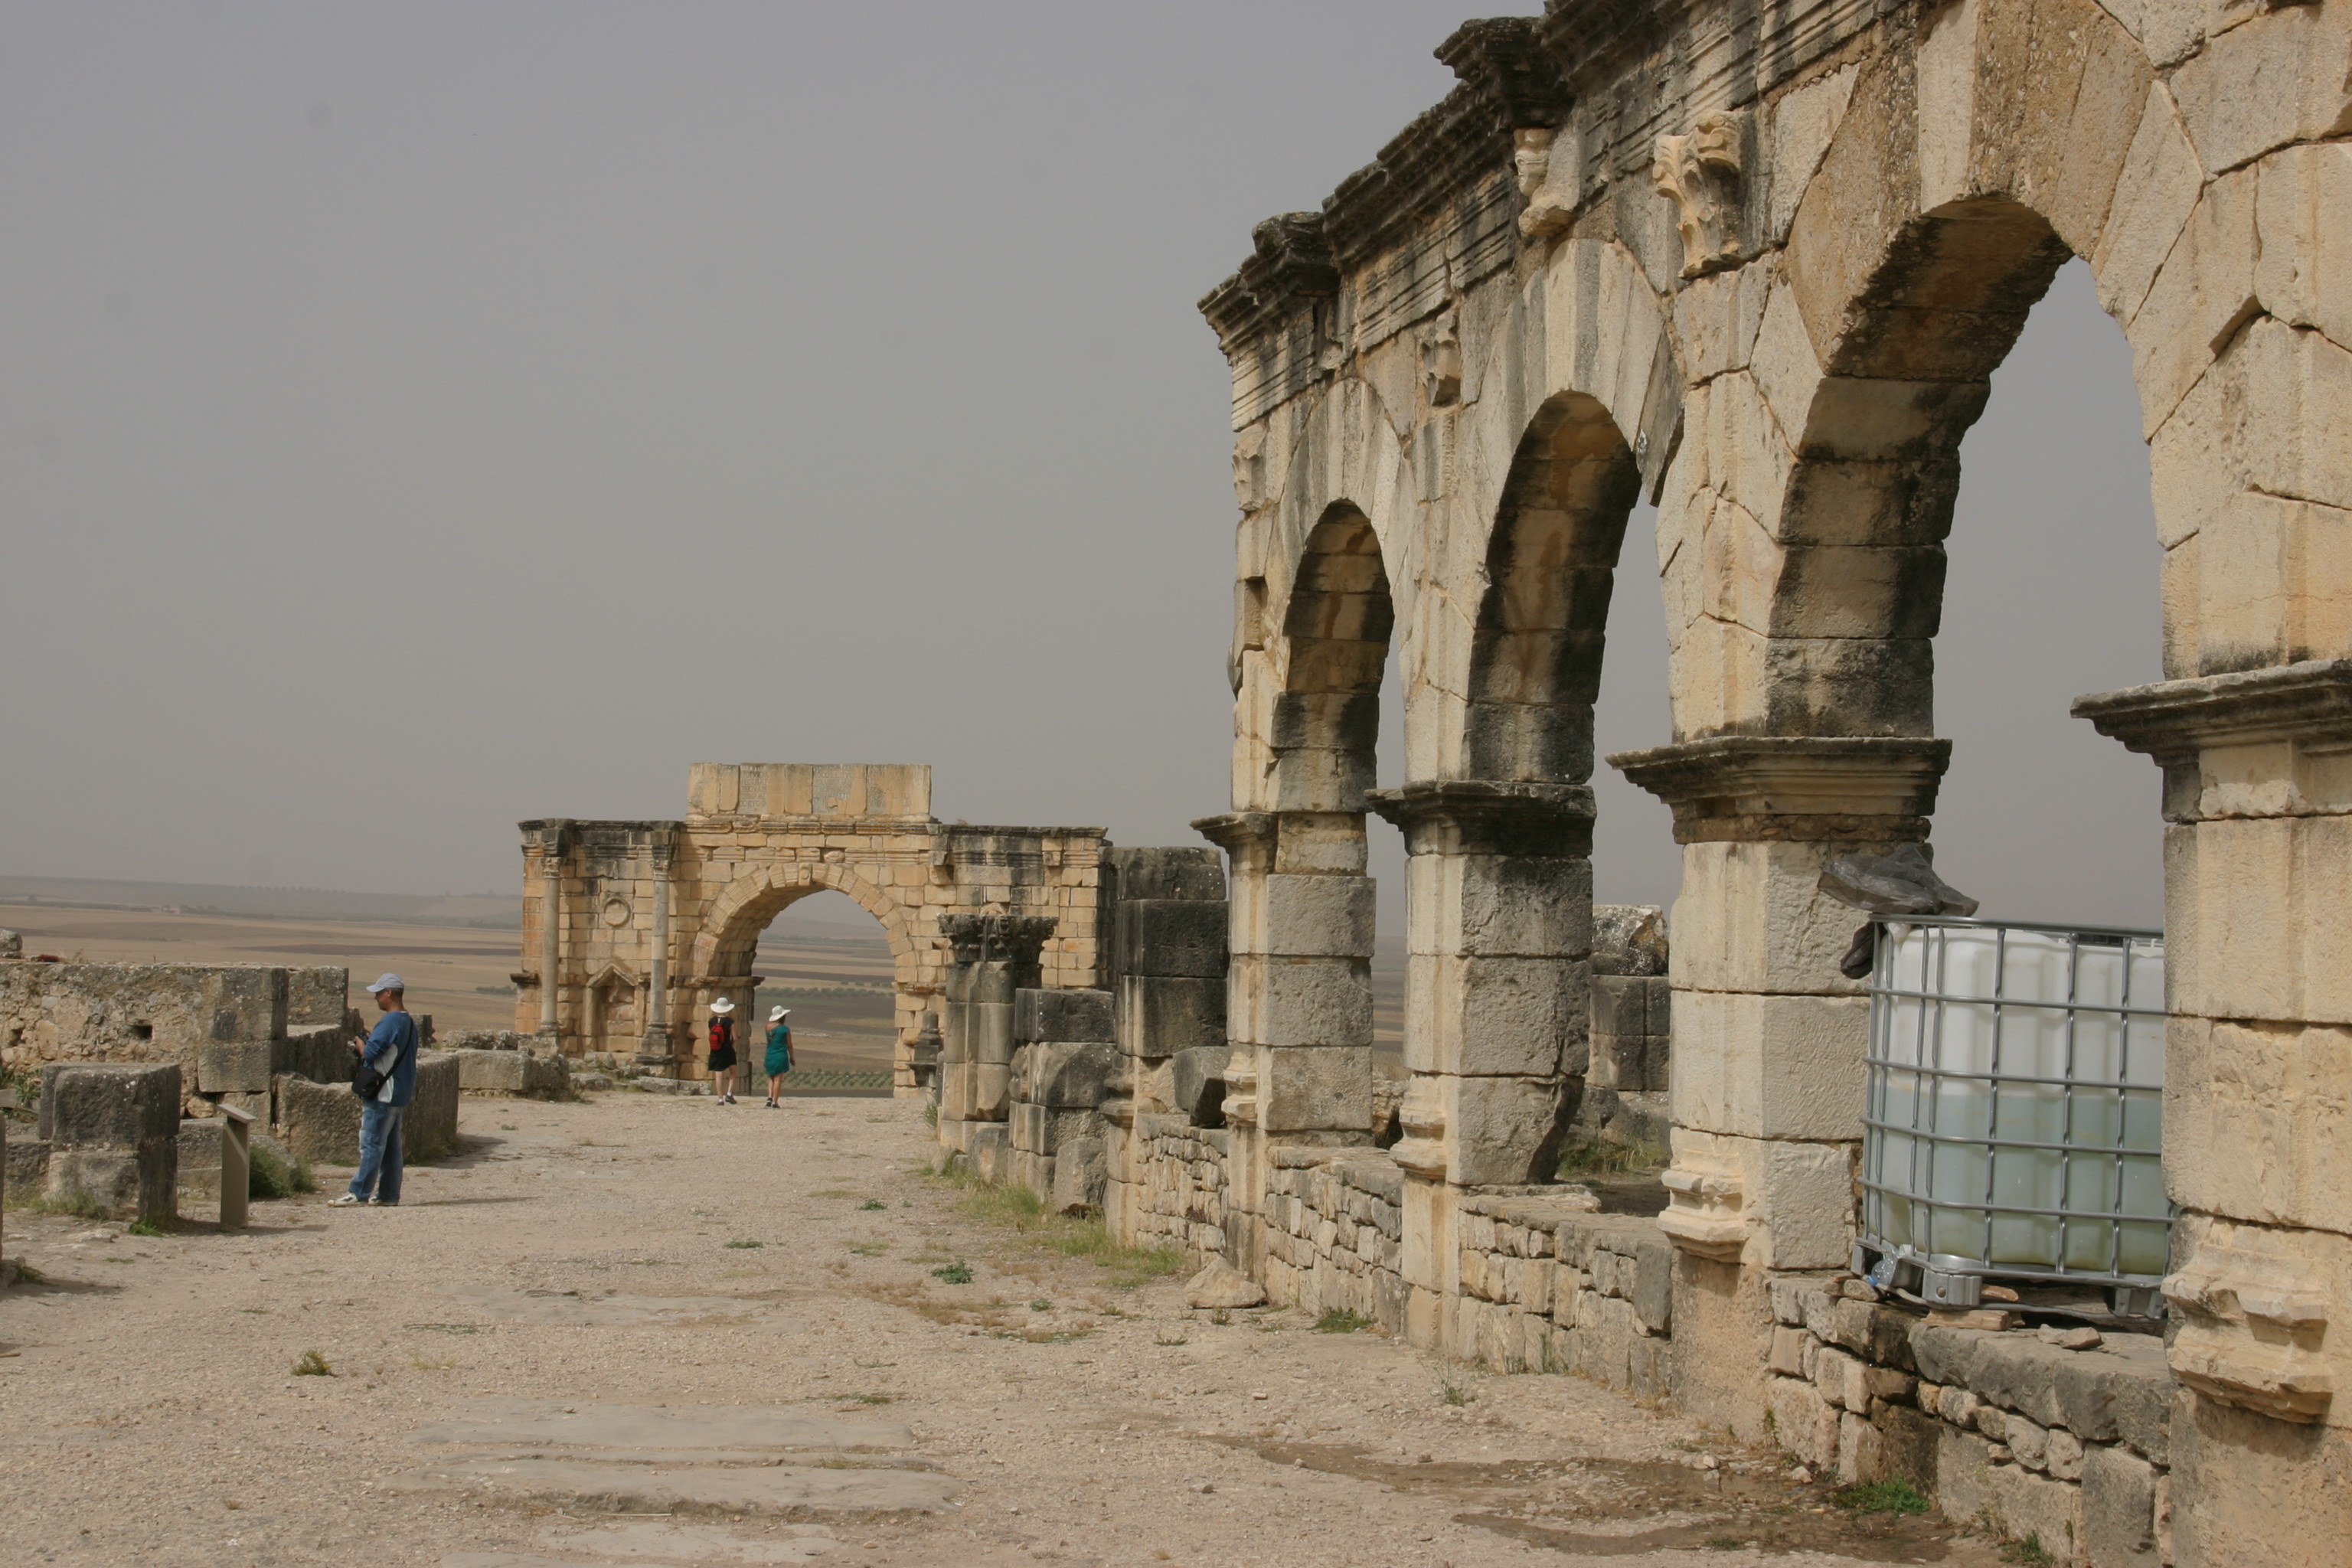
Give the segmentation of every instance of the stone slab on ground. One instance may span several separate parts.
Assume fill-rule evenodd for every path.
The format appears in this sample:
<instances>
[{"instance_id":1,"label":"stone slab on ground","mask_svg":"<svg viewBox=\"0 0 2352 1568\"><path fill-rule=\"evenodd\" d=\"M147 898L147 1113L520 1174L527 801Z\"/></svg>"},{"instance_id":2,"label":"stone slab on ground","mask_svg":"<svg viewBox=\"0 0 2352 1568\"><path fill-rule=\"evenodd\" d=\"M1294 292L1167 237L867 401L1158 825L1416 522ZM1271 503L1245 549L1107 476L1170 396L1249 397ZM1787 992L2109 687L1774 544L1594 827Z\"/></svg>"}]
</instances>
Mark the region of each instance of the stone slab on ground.
<instances>
[{"instance_id":1,"label":"stone slab on ground","mask_svg":"<svg viewBox=\"0 0 2352 1568\"><path fill-rule=\"evenodd\" d=\"M692 1512L778 1515L820 1512L886 1514L941 1512L952 1506L961 1483L939 1472L883 1467L810 1468L782 1466L647 1466L562 1459L490 1459L423 1468L388 1476L379 1489L397 1493L454 1493L622 1513Z\"/></svg>"}]
</instances>

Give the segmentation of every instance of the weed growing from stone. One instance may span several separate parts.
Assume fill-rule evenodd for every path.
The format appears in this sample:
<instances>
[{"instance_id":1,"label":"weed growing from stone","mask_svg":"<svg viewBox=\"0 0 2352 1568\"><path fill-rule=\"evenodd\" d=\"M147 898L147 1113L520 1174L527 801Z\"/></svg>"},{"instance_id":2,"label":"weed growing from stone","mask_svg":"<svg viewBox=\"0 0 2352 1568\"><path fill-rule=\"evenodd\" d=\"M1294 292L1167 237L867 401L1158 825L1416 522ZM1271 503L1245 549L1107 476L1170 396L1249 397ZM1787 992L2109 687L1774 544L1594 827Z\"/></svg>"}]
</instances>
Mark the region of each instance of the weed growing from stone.
<instances>
[{"instance_id":1,"label":"weed growing from stone","mask_svg":"<svg viewBox=\"0 0 2352 1568\"><path fill-rule=\"evenodd\" d=\"M961 1261L957 1261L930 1271L932 1277L950 1285L970 1284L973 1279L973 1274L968 1265Z\"/></svg>"},{"instance_id":2,"label":"weed growing from stone","mask_svg":"<svg viewBox=\"0 0 2352 1568\"><path fill-rule=\"evenodd\" d=\"M1448 1383L1443 1388L1443 1402L1449 1406L1460 1407L1466 1406L1475 1400L1475 1394L1465 1386Z\"/></svg>"},{"instance_id":3,"label":"weed growing from stone","mask_svg":"<svg viewBox=\"0 0 2352 1568\"><path fill-rule=\"evenodd\" d=\"M1927 1499L1906 1480L1893 1479L1847 1487L1833 1494L1832 1500L1837 1506L1857 1514L1882 1513L1906 1515L1924 1513L1929 1506Z\"/></svg>"},{"instance_id":4,"label":"weed growing from stone","mask_svg":"<svg viewBox=\"0 0 2352 1568\"><path fill-rule=\"evenodd\" d=\"M331 1377L337 1375L330 1364L317 1350L306 1350L291 1369L294 1376L323 1376Z\"/></svg>"},{"instance_id":5,"label":"weed growing from stone","mask_svg":"<svg viewBox=\"0 0 2352 1568\"><path fill-rule=\"evenodd\" d=\"M2011 1541L2003 1545L2000 1559L2007 1563L2028 1565L2028 1568L2042 1568L2057 1563L2058 1560L2041 1545L2037 1532L2021 1541Z\"/></svg>"},{"instance_id":6,"label":"weed growing from stone","mask_svg":"<svg viewBox=\"0 0 2352 1568\"><path fill-rule=\"evenodd\" d=\"M1371 1320L1349 1310L1334 1308L1323 1311L1314 1325L1316 1331L1325 1333L1352 1333L1371 1326Z\"/></svg>"}]
</instances>

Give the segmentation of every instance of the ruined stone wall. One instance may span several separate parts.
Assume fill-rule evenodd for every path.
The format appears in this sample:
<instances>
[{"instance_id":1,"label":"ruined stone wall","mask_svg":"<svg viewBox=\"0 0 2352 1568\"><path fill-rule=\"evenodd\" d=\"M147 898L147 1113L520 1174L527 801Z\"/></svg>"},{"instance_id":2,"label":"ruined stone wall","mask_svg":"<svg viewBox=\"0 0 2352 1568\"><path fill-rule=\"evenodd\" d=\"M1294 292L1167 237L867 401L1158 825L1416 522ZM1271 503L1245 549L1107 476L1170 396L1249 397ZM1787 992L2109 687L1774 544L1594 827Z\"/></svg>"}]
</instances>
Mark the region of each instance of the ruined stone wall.
<instances>
[{"instance_id":1,"label":"ruined stone wall","mask_svg":"<svg viewBox=\"0 0 2352 1568\"><path fill-rule=\"evenodd\" d=\"M1127 1166L1129 1177L1114 1185L1108 1204L1109 1222L1118 1237L1135 1246L1172 1246L1196 1266L1228 1250L1229 1135L1222 1129L1195 1127L1186 1117L1146 1112L1134 1116Z\"/></svg>"},{"instance_id":2,"label":"ruined stone wall","mask_svg":"<svg viewBox=\"0 0 2352 1568\"><path fill-rule=\"evenodd\" d=\"M2160 1335L2020 1326L2013 1312L1927 1313L1879 1303L1866 1284L1789 1280L1775 1282L1768 1401L1777 1442L1811 1468L1862 1481L1905 1478L1930 1489L1951 1518L1986 1521L2013 1539L2036 1538L2055 1560L2125 1564L2173 1561L2170 1433L2177 1394Z\"/></svg>"}]
</instances>

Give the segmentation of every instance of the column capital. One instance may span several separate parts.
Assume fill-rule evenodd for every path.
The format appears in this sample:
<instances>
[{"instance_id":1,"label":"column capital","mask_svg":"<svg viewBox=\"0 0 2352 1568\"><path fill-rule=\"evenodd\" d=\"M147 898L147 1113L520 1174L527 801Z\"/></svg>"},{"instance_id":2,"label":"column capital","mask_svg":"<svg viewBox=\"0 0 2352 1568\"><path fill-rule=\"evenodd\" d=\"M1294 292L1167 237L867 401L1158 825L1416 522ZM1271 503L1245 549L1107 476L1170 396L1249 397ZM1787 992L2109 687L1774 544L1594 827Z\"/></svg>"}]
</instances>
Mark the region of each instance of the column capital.
<instances>
[{"instance_id":1,"label":"column capital","mask_svg":"<svg viewBox=\"0 0 2352 1568\"><path fill-rule=\"evenodd\" d=\"M1595 811L1593 792L1587 784L1474 780L1412 781L1396 789L1372 792L1367 797L1371 809L1404 832L1409 854L1496 855L1554 858L1590 856Z\"/></svg>"},{"instance_id":2,"label":"column capital","mask_svg":"<svg viewBox=\"0 0 2352 1568\"><path fill-rule=\"evenodd\" d=\"M1044 942L1051 937L1057 922L1054 917L989 913L947 913L938 916L939 931L950 942L955 963L1007 961L1020 966L1035 966Z\"/></svg>"},{"instance_id":3,"label":"column capital","mask_svg":"<svg viewBox=\"0 0 2352 1568\"><path fill-rule=\"evenodd\" d=\"M2164 816L2172 822L2194 822L2208 815L2272 815L2272 811L2242 809L2254 804L2243 788L2221 791L2229 798L2208 803L2201 757L2210 751L2239 747L2287 746L2293 753L2283 772L2294 774L2295 760L2352 752L2352 659L2302 662L2257 670L2158 683L2077 698L2071 712L2132 751L2149 756L2165 771ZM2290 794L2304 793L2299 782Z\"/></svg>"},{"instance_id":4,"label":"column capital","mask_svg":"<svg viewBox=\"0 0 2352 1568\"><path fill-rule=\"evenodd\" d=\"M1213 816L1191 821L1190 827L1229 854L1238 857L1261 847L1270 847L1277 834L1279 818L1274 812L1243 811Z\"/></svg>"},{"instance_id":5,"label":"column capital","mask_svg":"<svg viewBox=\"0 0 2352 1568\"><path fill-rule=\"evenodd\" d=\"M1607 760L1630 780L1673 807L1675 840L1682 844L1721 841L1883 842L1927 839L1939 782L1949 763L1951 742L1926 737L1828 737L1727 735L1612 755Z\"/></svg>"}]
</instances>

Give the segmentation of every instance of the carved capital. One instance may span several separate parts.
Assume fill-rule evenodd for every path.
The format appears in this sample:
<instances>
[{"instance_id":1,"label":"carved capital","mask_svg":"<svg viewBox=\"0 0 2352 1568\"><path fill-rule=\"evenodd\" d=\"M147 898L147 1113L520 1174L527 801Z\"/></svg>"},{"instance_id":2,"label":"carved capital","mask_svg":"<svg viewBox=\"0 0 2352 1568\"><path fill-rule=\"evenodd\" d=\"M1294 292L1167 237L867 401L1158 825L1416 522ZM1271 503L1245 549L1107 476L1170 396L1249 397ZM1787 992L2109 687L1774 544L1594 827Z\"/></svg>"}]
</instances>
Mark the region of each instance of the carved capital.
<instances>
[{"instance_id":1,"label":"carved capital","mask_svg":"<svg viewBox=\"0 0 2352 1568\"><path fill-rule=\"evenodd\" d=\"M1693 1163L1686 1154L1678 1153L1677 1163L1660 1178L1669 1193L1669 1206L1656 1217L1659 1227L1683 1250L1720 1261L1738 1261L1743 1254L1752 1226L1745 1205L1745 1184L1738 1172Z\"/></svg>"},{"instance_id":2,"label":"carved capital","mask_svg":"<svg viewBox=\"0 0 2352 1568\"><path fill-rule=\"evenodd\" d=\"M2071 711L2107 736L2155 761L2164 772L2164 814L2170 822L2192 822L2212 816L2294 815L2303 810L2340 809L2331 798L2341 794L2341 780L2312 776L2314 763L2336 764L2352 750L2352 659L2302 662L2263 669L2154 684L2077 698ZM2250 780L2229 777L2240 769L2206 769L2202 760L2211 752L2256 747L2284 747L2285 752L2260 772L2273 775L2264 789L2249 789Z\"/></svg>"},{"instance_id":3,"label":"carved capital","mask_svg":"<svg viewBox=\"0 0 2352 1568\"><path fill-rule=\"evenodd\" d=\"M1592 789L1583 784L1461 781L1423 781L1368 795L1370 807L1404 832L1409 854L1503 855L1551 858L1590 856L1595 809Z\"/></svg>"},{"instance_id":4,"label":"carved capital","mask_svg":"<svg viewBox=\"0 0 2352 1568\"><path fill-rule=\"evenodd\" d=\"M1673 807L1676 842L1754 841L1888 842L1925 840L1941 777L1949 763L1949 741L1903 737L1781 737L1734 735L1614 754L1607 760L1630 780Z\"/></svg>"},{"instance_id":5,"label":"carved capital","mask_svg":"<svg viewBox=\"0 0 2352 1568\"><path fill-rule=\"evenodd\" d=\"M1192 820L1191 827L1233 858L1237 871L1243 869L1245 861L1262 858L1269 867L1277 835L1279 818L1276 814L1264 812L1236 812Z\"/></svg>"},{"instance_id":6,"label":"carved capital","mask_svg":"<svg viewBox=\"0 0 2352 1568\"><path fill-rule=\"evenodd\" d=\"M1051 937L1057 922L1054 917L985 913L950 913L938 916L939 930L950 943L954 963L1004 962L1021 969L1036 966L1044 942Z\"/></svg>"},{"instance_id":7,"label":"carved capital","mask_svg":"<svg viewBox=\"0 0 2352 1568\"><path fill-rule=\"evenodd\" d=\"M1685 248L1684 276L1690 279L1736 264L1740 253L1739 218L1748 119L1745 110L1727 110L1703 115L1690 133L1661 135L1657 141L1652 172L1656 188L1676 205L1678 228Z\"/></svg>"},{"instance_id":8,"label":"carved capital","mask_svg":"<svg viewBox=\"0 0 2352 1568\"><path fill-rule=\"evenodd\" d=\"M2164 1280L2162 1292L2182 1320L2168 1353L2175 1373L2207 1397L2285 1421L2308 1424L2324 1418L2332 1401L2334 1372L2323 1352L2330 1317L2325 1261L2304 1255L2314 1237L2215 1220L2195 1237L2186 1266Z\"/></svg>"}]
</instances>

